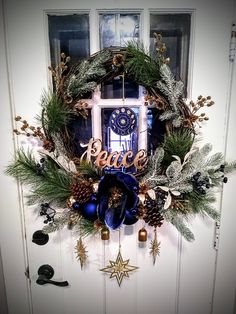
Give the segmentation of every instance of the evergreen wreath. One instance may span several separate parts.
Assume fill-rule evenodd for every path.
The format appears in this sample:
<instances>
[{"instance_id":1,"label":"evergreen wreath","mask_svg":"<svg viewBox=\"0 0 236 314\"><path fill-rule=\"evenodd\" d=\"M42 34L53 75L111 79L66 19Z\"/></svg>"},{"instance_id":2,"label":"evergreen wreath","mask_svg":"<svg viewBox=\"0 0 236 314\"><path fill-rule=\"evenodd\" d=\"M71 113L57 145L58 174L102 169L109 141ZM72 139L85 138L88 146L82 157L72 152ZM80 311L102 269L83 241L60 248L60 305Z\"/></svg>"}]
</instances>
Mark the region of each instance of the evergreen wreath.
<instances>
[{"instance_id":1,"label":"evergreen wreath","mask_svg":"<svg viewBox=\"0 0 236 314\"><path fill-rule=\"evenodd\" d=\"M169 59L165 57L165 48L160 35L155 34L156 56L152 57L141 44L130 43L125 47L113 47L104 49L69 68L70 58L61 53L61 62L54 68L49 66L54 82L54 91L43 94L41 103L42 107L41 115L37 117L42 126L36 127L31 125L19 116L14 119L22 125L13 131L18 135L22 134L40 139L43 148L39 152L39 158L31 150L25 151L21 148L17 151L15 159L7 168L6 173L14 177L22 183L29 186L28 204L40 204L40 215L46 216L43 232L48 233L56 231L67 225L69 228L78 229L81 237L102 232L102 239L107 239L106 235L109 229L118 229L124 224L133 224L142 219L149 225L155 228L160 227L164 220L173 224L186 240L191 241L195 239L187 224L188 218L197 214L206 215L217 221L221 218L214 207L216 188L227 182L226 175L236 169L236 162L226 162L222 153L210 154L213 146L209 144L198 147L199 140L196 126L209 119L202 110L215 104L210 97L199 96L197 100L187 104L184 98L184 84L180 81L176 81L168 65ZM158 111L158 123L164 123L165 133L162 141L153 154L149 155L147 160L143 159L138 168L131 172L122 172L120 168L113 172L92 160L82 160L75 151L74 136L69 125L76 119L86 119L88 115L88 105L85 100L89 93L93 93L98 85L122 75L143 87L147 90L144 106L153 105Z\"/></svg>"}]
</instances>

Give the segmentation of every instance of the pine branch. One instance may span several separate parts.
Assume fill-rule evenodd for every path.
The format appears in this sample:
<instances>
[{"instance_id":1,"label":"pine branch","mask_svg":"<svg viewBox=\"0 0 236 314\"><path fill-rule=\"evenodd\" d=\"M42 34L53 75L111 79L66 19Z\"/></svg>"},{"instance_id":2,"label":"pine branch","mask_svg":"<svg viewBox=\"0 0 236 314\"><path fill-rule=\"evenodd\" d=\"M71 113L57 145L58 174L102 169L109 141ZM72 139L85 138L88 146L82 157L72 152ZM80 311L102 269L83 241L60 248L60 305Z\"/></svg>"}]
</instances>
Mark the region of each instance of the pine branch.
<instances>
[{"instance_id":1,"label":"pine branch","mask_svg":"<svg viewBox=\"0 0 236 314\"><path fill-rule=\"evenodd\" d=\"M175 118L178 118L178 114L177 116L176 113L170 110L165 110L159 117L160 121L171 120Z\"/></svg>"},{"instance_id":2,"label":"pine branch","mask_svg":"<svg viewBox=\"0 0 236 314\"><path fill-rule=\"evenodd\" d=\"M154 155L150 157L148 164L148 170L145 176L143 177L142 182L148 182L148 183L150 187L153 187L158 184L156 183L160 181L162 182L164 180L166 183L166 177L162 176L158 176L159 173L161 169L161 165L164 155L164 150L160 147L156 149Z\"/></svg>"},{"instance_id":3,"label":"pine branch","mask_svg":"<svg viewBox=\"0 0 236 314\"><path fill-rule=\"evenodd\" d=\"M92 235L92 236L96 235L99 231L100 230L94 227L94 222L89 221L83 218L81 218L79 224L80 233L81 237L86 237Z\"/></svg>"},{"instance_id":4,"label":"pine branch","mask_svg":"<svg viewBox=\"0 0 236 314\"><path fill-rule=\"evenodd\" d=\"M71 193L71 185L73 179L71 173L67 172L62 169L51 168L44 172L43 180L31 191L31 193L28 197L28 204L32 205L32 204L45 202L52 203L56 205L64 207L68 198L70 197Z\"/></svg>"},{"instance_id":5,"label":"pine branch","mask_svg":"<svg viewBox=\"0 0 236 314\"><path fill-rule=\"evenodd\" d=\"M21 183L29 185L37 185L42 179L42 177L37 174L37 162L34 158L32 152L29 151L29 149L26 153L23 149L19 149L16 153L15 160L7 166L5 173L8 175L13 177L19 180Z\"/></svg>"},{"instance_id":6,"label":"pine branch","mask_svg":"<svg viewBox=\"0 0 236 314\"><path fill-rule=\"evenodd\" d=\"M234 162L225 162L225 164L224 173L227 174L231 173L235 171L236 171L236 161L232 161Z\"/></svg>"},{"instance_id":7,"label":"pine branch","mask_svg":"<svg viewBox=\"0 0 236 314\"><path fill-rule=\"evenodd\" d=\"M193 241L194 239L194 235L184 222L184 218L179 215L178 215L172 211L167 210L169 211L163 211L163 215L166 220L172 223L175 227L187 241Z\"/></svg>"},{"instance_id":8,"label":"pine branch","mask_svg":"<svg viewBox=\"0 0 236 314\"><path fill-rule=\"evenodd\" d=\"M93 181L99 181L102 175L102 171L93 164L90 162L81 162L77 168L77 169L82 176L93 179Z\"/></svg>"},{"instance_id":9,"label":"pine branch","mask_svg":"<svg viewBox=\"0 0 236 314\"><path fill-rule=\"evenodd\" d=\"M167 64L162 64L160 68L160 72L161 78L162 80L157 82L157 86L161 92L163 92L166 97L168 98L171 110L177 114L178 115L180 115L178 104L179 100L182 95L184 90L184 86L183 82L179 81L175 81L174 77L170 69Z\"/></svg>"},{"instance_id":10,"label":"pine branch","mask_svg":"<svg viewBox=\"0 0 236 314\"><path fill-rule=\"evenodd\" d=\"M154 83L160 79L159 70L160 66L160 62L154 59L145 51L144 46L139 43L129 42L127 48L127 52L126 69L131 77L132 77L137 84L142 85L146 87L152 87Z\"/></svg>"},{"instance_id":11,"label":"pine branch","mask_svg":"<svg viewBox=\"0 0 236 314\"><path fill-rule=\"evenodd\" d=\"M177 217L172 218L171 222L181 234L186 240L190 242L195 240L194 235L191 230L187 227L183 220L180 216L175 216Z\"/></svg>"},{"instance_id":12,"label":"pine branch","mask_svg":"<svg viewBox=\"0 0 236 314\"><path fill-rule=\"evenodd\" d=\"M189 206L192 210L193 213L202 213L206 212L208 214L212 212L213 214L213 210L211 210L212 206L216 201L216 199L213 193L210 191L206 194L203 195L195 191L192 191L194 192L185 195L185 199L188 200L189 204Z\"/></svg>"},{"instance_id":13,"label":"pine branch","mask_svg":"<svg viewBox=\"0 0 236 314\"><path fill-rule=\"evenodd\" d=\"M94 91L97 85L96 79L97 80L106 74L106 71L104 67L104 63L110 58L110 52L107 50L103 50L95 56L92 61L85 60L81 62L78 66L71 70L70 75L69 75L65 84L67 90L67 94L75 99L82 96L86 93Z\"/></svg>"},{"instance_id":14,"label":"pine branch","mask_svg":"<svg viewBox=\"0 0 236 314\"><path fill-rule=\"evenodd\" d=\"M173 155L180 157L181 161L183 161L185 156L190 150L193 144L194 140L192 132L188 129L184 130L180 130L173 132L169 135L165 135L164 140L162 146L165 152L163 162L165 165L169 165L170 163L173 159Z\"/></svg>"},{"instance_id":15,"label":"pine branch","mask_svg":"<svg viewBox=\"0 0 236 314\"><path fill-rule=\"evenodd\" d=\"M70 107L64 104L61 99L57 95L53 93L49 93L47 94L45 93L42 98L42 102L43 112L42 117L39 118L41 121L48 136L52 136L58 134L62 128L66 126L71 120L73 116L73 113Z\"/></svg>"},{"instance_id":16,"label":"pine branch","mask_svg":"<svg viewBox=\"0 0 236 314\"><path fill-rule=\"evenodd\" d=\"M33 155L31 151L25 152L21 149L17 153L15 161L7 167L6 174L7 174L16 178L22 183L31 186L31 193L28 197L28 204L34 204L40 202L47 202L56 204L64 206L68 197L70 196L71 192L70 187L72 183L72 174L64 169L59 169L58 165L52 158L48 158L44 163L45 165L39 174L38 170L39 170L37 161L33 157Z\"/></svg>"},{"instance_id":17,"label":"pine branch","mask_svg":"<svg viewBox=\"0 0 236 314\"><path fill-rule=\"evenodd\" d=\"M220 214L216 209L211 206L207 204L205 204L204 208L204 212L211 218L216 221L219 221L220 219Z\"/></svg>"}]
</instances>

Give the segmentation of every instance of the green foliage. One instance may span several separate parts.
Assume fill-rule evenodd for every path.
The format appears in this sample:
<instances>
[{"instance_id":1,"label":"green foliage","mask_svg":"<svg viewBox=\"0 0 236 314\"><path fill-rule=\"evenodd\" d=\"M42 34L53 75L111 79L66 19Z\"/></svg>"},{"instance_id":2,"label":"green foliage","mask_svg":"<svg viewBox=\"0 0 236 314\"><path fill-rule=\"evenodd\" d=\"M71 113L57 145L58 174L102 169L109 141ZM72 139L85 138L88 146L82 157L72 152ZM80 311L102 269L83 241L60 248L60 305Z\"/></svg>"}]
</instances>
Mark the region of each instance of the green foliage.
<instances>
[{"instance_id":1,"label":"green foliage","mask_svg":"<svg viewBox=\"0 0 236 314\"><path fill-rule=\"evenodd\" d=\"M67 125L72 118L73 113L70 107L63 103L60 97L54 93L49 93L47 94L45 93L42 98L42 108L43 108L42 112L41 121L47 136L57 135L61 130L63 128Z\"/></svg>"},{"instance_id":2,"label":"green foliage","mask_svg":"<svg viewBox=\"0 0 236 314\"><path fill-rule=\"evenodd\" d=\"M15 178L21 182L21 183L29 185L37 185L42 179L42 177L38 176L37 175L37 162L33 156L32 152L28 150L26 153L23 149L19 149L16 153L16 155L14 161L8 165L5 172L6 174Z\"/></svg>"},{"instance_id":3,"label":"green foliage","mask_svg":"<svg viewBox=\"0 0 236 314\"><path fill-rule=\"evenodd\" d=\"M164 154L164 150L160 147L156 149L154 154L149 158L148 167L148 169L146 175L142 178L142 182L147 183L148 183L150 188L153 188L159 185L167 183L167 179L166 176L162 175L159 175L161 170L161 165L163 160Z\"/></svg>"},{"instance_id":4,"label":"green foliage","mask_svg":"<svg viewBox=\"0 0 236 314\"><path fill-rule=\"evenodd\" d=\"M94 222L92 222L86 219L82 218L81 218L78 224L79 226L79 228L80 236L85 237L89 236L90 235L96 235L99 231L100 230L94 227Z\"/></svg>"},{"instance_id":5,"label":"green foliage","mask_svg":"<svg viewBox=\"0 0 236 314\"><path fill-rule=\"evenodd\" d=\"M176 214L176 213L168 211L167 211L163 213L164 218L168 221L173 224L173 225L181 234L188 242L189 240L189 242L194 240L194 235L191 231L186 225L184 221L185 216Z\"/></svg>"},{"instance_id":6,"label":"green foliage","mask_svg":"<svg viewBox=\"0 0 236 314\"><path fill-rule=\"evenodd\" d=\"M160 74L161 78L162 79L157 82L157 88L165 95L169 102L169 106L174 115L170 116L172 115L167 116L165 112L159 117L161 121L168 120L170 119L175 120L174 125L178 126L180 122L181 114L180 110L179 109L179 100L182 95L184 90L184 86L182 81L175 81L175 79L170 69L167 64L162 64L160 68Z\"/></svg>"},{"instance_id":7,"label":"green foliage","mask_svg":"<svg viewBox=\"0 0 236 314\"><path fill-rule=\"evenodd\" d=\"M144 49L143 45L133 42L129 42L127 48L126 70L127 70L129 74L134 80L137 84L145 86L147 88L152 87L154 83L160 79L159 69L160 65L158 60L153 59Z\"/></svg>"},{"instance_id":8,"label":"green foliage","mask_svg":"<svg viewBox=\"0 0 236 314\"><path fill-rule=\"evenodd\" d=\"M236 170L236 161L232 161L234 162L226 162L224 163L225 165L224 173L227 174L228 174Z\"/></svg>"},{"instance_id":9,"label":"green foliage","mask_svg":"<svg viewBox=\"0 0 236 314\"><path fill-rule=\"evenodd\" d=\"M179 216L175 216L171 221L171 222L181 234L186 240L190 242L194 240L194 235L190 229L188 228L184 222L184 220Z\"/></svg>"},{"instance_id":10,"label":"green foliage","mask_svg":"<svg viewBox=\"0 0 236 314\"><path fill-rule=\"evenodd\" d=\"M185 195L185 199L189 200L188 201L189 207L194 214L201 214L205 215L206 214L215 220L219 220L220 216L220 214L216 211L212 205L216 202L216 198L212 192L208 192L208 193L204 195L200 194L195 191L192 192Z\"/></svg>"},{"instance_id":11,"label":"green foliage","mask_svg":"<svg viewBox=\"0 0 236 314\"><path fill-rule=\"evenodd\" d=\"M66 200L71 195L70 187L72 183L72 174L66 171L65 169L59 168L58 164L51 158L47 158L45 162L45 167L41 174L38 173L37 161L32 157L33 155L31 151L26 152L19 150L16 155L15 161L14 161L8 166L6 170L6 174L14 177L19 180L22 184L26 184L30 186L31 190L31 193L28 197L28 203L31 204L46 202L53 203L57 205L65 206Z\"/></svg>"},{"instance_id":12,"label":"green foliage","mask_svg":"<svg viewBox=\"0 0 236 314\"><path fill-rule=\"evenodd\" d=\"M110 52L107 50L103 50L95 56L92 61L84 60L77 66L72 69L65 83L65 84L67 90L67 94L75 99L84 95L89 92L93 92L96 88L98 79L105 75L106 71L104 65L104 64L110 57Z\"/></svg>"},{"instance_id":13,"label":"green foliage","mask_svg":"<svg viewBox=\"0 0 236 314\"><path fill-rule=\"evenodd\" d=\"M77 168L77 169L82 176L93 179L93 181L99 181L102 175L102 171L93 164L90 162L82 161Z\"/></svg>"},{"instance_id":14,"label":"green foliage","mask_svg":"<svg viewBox=\"0 0 236 314\"><path fill-rule=\"evenodd\" d=\"M173 155L180 157L181 161L183 161L185 156L190 150L193 144L194 140L193 134L192 134L191 130L187 129L179 130L177 130L169 134L166 134L163 142L162 147L164 150L164 156L163 163L168 166L173 159Z\"/></svg>"},{"instance_id":15,"label":"green foliage","mask_svg":"<svg viewBox=\"0 0 236 314\"><path fill-rule=\"evenodd\" d=\"M70 188L72 183L73 177L72 179L72 174L61 168L59 169L50 161L48 167L47 165L45 169L43 175L43 180L36 186L34 188L31 193L28 197L28 203L31 204L46 202L55 204L56 205L64 207L68 198L69 198L71 194L71 190Z\"/></svg>"}]
</instances>

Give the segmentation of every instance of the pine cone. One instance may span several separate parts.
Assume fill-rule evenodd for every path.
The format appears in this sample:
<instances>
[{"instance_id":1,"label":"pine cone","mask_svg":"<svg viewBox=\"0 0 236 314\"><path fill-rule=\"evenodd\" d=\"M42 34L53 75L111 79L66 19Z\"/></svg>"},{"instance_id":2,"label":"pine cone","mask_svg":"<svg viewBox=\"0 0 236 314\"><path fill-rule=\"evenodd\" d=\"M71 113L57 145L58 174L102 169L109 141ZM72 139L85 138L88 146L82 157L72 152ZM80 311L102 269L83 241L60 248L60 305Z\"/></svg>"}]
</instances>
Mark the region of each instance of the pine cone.
<instances>
[{"instance_id":1,"label":"pine cone","mask_svg":"<svg viewBox=\"0 0 236 314\"><path fill-rule=\"evenodd\" d=\"M156 202L157 201L149 200L148 200L145 205L146 205L146 215L144 216L144 220L147 224L156 228L157 227L161 227L161 226L163 223L164 218L163 217L159 210L158 205Z\"/></svg>"},{"instance_id":2,"label":"pine cone","mask_svg":"<svg viewBox=\"0 0 236 314\"><path fill-rule=\"evenodd\" d=\"M93 192L93 188L92 183L85 180L82 180L82 181L72 184L71 188L72 194L74 199L81 204L86 203L90 198Z\"/></svg>"}]
</instances>

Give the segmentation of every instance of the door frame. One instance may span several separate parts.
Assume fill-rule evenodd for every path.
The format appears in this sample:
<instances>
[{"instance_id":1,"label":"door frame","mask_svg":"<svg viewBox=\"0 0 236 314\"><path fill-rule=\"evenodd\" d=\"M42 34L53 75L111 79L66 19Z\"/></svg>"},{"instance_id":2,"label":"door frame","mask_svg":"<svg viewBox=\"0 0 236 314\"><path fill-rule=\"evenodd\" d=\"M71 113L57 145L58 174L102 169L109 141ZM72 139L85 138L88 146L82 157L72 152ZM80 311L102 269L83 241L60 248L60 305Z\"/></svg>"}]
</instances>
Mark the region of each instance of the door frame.
<instances>
[{"instance_id":1,"label":"door frame","mask_svg":"<svg viewBox=\"0 0 236 314\"><path fill-rule=\"evenodd\" d=\"M32 313L31 304L31 297L30 282L25 275L25 271L28 264L26 241L25 237L24 216L22 202L20 197L22 193L20 185L13 184L14 180L2 174L0 178L2 193L1 202L2 208L0 215L1 226L0 231L0 240L4 278L0 279L0 283L6 284L2 288L6 290L8 309L9 313L17 313L17 309L23 309L24 314L28 314ZM0 103L4 105L4 109L1 114L2 121L9 121L9 128L6 133L3 123L0 123L0 134L4 134L3 144L4 150L0 156L0 169L2 172L9 161L9 156L13 156L16 146L16 141L11 132L14 124L13 120L14 112L13 98L10 67L10 56L8 52L7 42L8 38L7 28L5 14L5 0L1 0L0 15L0 40L2 44L0 47L0 66L2 75L2 82L0 86ZM232 93L232 97L230 101L230 115L236 111L233 105L236 101L236 96L234 91L236 90L236 68L234 65L233 74L233 80L228 93ZM217 277L216 284L220 285L220 274L224 271L227 264L227 256L222 258L221 264L217 270ZM11 249L13 242L18 258L18 263L13 266L12 261ZM6 222L9 220L9 207L13 211L15 218L14 223L9 229ZM233 121L230 121L228 133L230 137L233 132ZM91 17L95 17L97 10L91 10ZM220 302L216 300L217 293L214 300L216 309ZM95 51L91 42L91 54ZM233 16L236 23L236 9ZM227 155L231 156L231 151L227 150ZM144 14L150 13L145 10ZM5 196L10 194L10 198ZM219 250L223 250L220 246Z\"/></svg>"}]
</instances>

